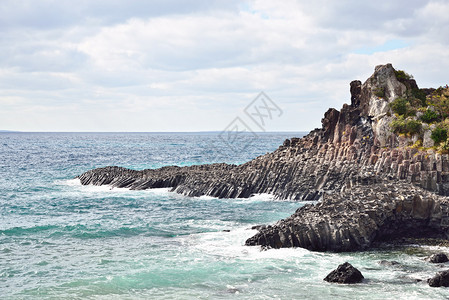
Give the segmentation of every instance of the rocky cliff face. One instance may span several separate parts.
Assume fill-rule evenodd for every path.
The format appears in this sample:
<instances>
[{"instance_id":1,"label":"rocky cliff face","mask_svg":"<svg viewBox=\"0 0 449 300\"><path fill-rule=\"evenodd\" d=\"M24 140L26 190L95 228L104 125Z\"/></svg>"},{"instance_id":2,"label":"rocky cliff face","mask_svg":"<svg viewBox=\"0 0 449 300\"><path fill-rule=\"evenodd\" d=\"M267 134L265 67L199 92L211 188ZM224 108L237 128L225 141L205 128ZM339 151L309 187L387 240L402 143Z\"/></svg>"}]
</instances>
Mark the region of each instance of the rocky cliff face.
<instances>
[{"instance_id":1,"label":"rocky cliff face","mask_svg":"<svg viewBox=\"0 0 449 300\"><path fill-rule=\"evenodd\" d=\"M185 167L165 167L160 169L137 171L116 167L109 167L87 171L78 177L82 184L107 185L137 189L171 187L173 191L190 196L206 195L223 198L248 197L255 193L270 193L281 199L316 200L323 198L320 204L300 209L290 218L262 231L247 241L247 245L266 245L277 248L297 246L315 250L345 251L366 248L382 236L396 237L394 232L402 228L426 228L422 230L411 230L418 235L431 234L445 238L449 217L446 207L446 199L424 191L423 189L443 195L449 195L449 156L436 153L431 150L424 152L407 146L412 142L410 138L395 135L391 130L390 124L393 119L389 103L418 87L413 79L399 81L391 64L376 66L374 74L363 83L357 80L350 83L351 105L344 104L341 110L329 109L322 120L322 128L313 131L302 139L294 138L287 140L277 150L242 165L217 164ZM411 200L412 209L407 208Z\"/></svg>"}]
</instances>

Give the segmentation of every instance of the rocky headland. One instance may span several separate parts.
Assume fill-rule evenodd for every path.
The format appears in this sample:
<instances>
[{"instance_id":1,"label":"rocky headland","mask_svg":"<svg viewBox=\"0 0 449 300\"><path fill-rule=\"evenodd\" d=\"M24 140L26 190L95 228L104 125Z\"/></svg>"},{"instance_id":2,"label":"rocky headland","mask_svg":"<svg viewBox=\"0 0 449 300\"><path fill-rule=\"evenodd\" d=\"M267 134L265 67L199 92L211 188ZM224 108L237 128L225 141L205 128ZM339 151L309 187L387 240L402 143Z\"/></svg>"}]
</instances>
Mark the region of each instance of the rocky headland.
<instances>
[{"instance_id":1,"label":"rocky headland","mask_svg":"<svg viewBox=\"0 0 449 300\"><path fill-rule=\"evenodd\" d=\"M189 196L207 195L222 198L246 198L256 193L270 193L278 199L309 200L321 200L317 203L304 205L290 217L271 226L261 227L258 233L246 241L246 245L259 245L276 248L287 247L300 247L320 251L353 251L366 249L380 241L391 241L402 237L448 239L449 213L449 162L447 135L449 125L446 114L447 89L419 89L414 79L403 71L395 70L391 64L376 66L374 74L363 83L357 80L350 83L351 101L339 110L329 109L322 120L322 128L316 129L303 138L288 139L277 150L241 165L216 164L181 167L174 166L137 171L119 167L108 167L91 170L77 176L83 185L107 185L140 190L152 188L170 187L172 191Z\"/></svg>"}]
</instances>

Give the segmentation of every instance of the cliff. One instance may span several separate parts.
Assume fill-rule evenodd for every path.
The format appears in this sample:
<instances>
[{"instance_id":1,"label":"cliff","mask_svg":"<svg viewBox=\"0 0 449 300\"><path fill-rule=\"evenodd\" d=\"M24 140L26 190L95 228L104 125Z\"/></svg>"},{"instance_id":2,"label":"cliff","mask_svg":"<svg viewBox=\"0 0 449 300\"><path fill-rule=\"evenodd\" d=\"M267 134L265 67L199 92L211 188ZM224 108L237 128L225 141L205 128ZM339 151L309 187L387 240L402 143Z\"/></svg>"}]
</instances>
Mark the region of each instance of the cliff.
<instances>
[{"instance_id":1,"label":"cliff","mask_svg":"<svg viewBox=\"0 0 449 300\"><path fill-rule=\"evenodd\" d=\"M247 245L264 245L277 248L297 246L315 250L346 251L364 249L383 237L396 238L395 232L402 228L418 237L429 236L446 238L449 217L446 198L434 194L449 195L449 155L439 153L435 148L409 147L414 144L434 146L430 138L434 125L418 123L418 114L413 115L414 103L425 103L425 96L434 90L420 90L414 80L387 64L376 67L373 75L363 83L357 80L350 83L351 105L344 104L341 110L329 109L322 120L322 128L314 130L305 137L286 140L277 150L241 165L218 164L184 167L165 167L160 169L137 171L116 167L107 167L88 171L78 177L82 184L107 185L137 189L171 187L173 191L190 196L206 195L223 198L248 197L255 193L271 193L279 199L322 200L319 204L302 208L289 218L262 230L254 237L247 241ZM405 110L395 113L396 102L404 103ZM392 125L400 122L406 123L405 129L398 130ZM407 125L419 124L419 130L409 130ZM424 93L424 101L419 102L418 96L421 100Z\"/></svg>"},{"instance_id":2,"label":"cliff","mask_svg":"<svg viewBox=\"0 0 449 300\"><path fill-rule=\"evenodd\" d=\"M197 196L206 195L223 198L245 198L255 193L271 193L279 199L316 200L325 192L336 191L361 181L366 174L375 174L379 178L404 180L443 195L449 195L449 155L439 153L431 149L424 151L409 146L420 136L407 137L396 134L391 130L391 124L396 117L391 112L390 103L418 86L412 78L402 82L398 80L391 64L376 67L374 74L363 83L357 80L350 83L351 97L351 105L344 104L341 110L329 109L322 120L322 128L313 131L302 139L294 138L287 140L275 151L239 166L223 164L218 164L184 167L168 167L138 171L117 167L109 167L91 170L79 176L82 184L105 185L135 189L171 187L173 191L189 196ZM421 139L429 145L430 134L423 132ZM382 90L383 97L375 95Z\"/></svg>"}]
</instances>

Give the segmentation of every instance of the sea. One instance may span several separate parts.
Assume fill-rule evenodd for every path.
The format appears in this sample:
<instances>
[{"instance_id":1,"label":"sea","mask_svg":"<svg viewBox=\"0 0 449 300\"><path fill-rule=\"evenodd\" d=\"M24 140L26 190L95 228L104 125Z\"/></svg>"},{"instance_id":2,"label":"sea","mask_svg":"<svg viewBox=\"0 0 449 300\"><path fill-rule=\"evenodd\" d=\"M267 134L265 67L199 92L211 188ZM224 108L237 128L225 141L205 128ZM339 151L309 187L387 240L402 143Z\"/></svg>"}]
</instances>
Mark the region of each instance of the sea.
<instances>
[{"instance_id":1,"label":"sea","mask_svg":"<svg viewBox=\"0 0 449 300\"><path fill-rule=\"evenodd\" d=\"M199 164L221 162L240 164L278 148L286 138L301 137L305 133L258 133L250 139L233 140L240 148L223 154L223 135L217 132L179 133L4 133L0 134L0 299L449 299L449 288L430 288L425 281L449 265L430 264L426 259L430 253L449 250L443 247L411 245L407 247L349 253L319 253L299 248L263 250L259 247L244 246L245 240L255 234L254 225L271 224L293 213L306 202L276 200L270 195L258 194L246 199L220 199L206 196L194 198L176 194L167 189L139 190L118 189L105 186L82 186L75 177L89 169L113 165L136 169L157 168L169 165L185 166ZM365 278L363 283L352 285L327 284L323 279L328 273L346 261L360 270ZM397 261L394 266L380 261Z\"/></svg>"}]
</instances>

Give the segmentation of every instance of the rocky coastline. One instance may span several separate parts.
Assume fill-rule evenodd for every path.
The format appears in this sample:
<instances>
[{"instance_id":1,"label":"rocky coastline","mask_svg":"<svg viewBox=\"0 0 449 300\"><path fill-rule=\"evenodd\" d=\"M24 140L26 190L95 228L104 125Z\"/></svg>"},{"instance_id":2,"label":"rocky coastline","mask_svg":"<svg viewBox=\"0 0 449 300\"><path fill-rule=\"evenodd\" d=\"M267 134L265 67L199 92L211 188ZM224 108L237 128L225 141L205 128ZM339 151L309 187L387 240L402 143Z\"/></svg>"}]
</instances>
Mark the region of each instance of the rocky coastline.
<instances>
[{"instance_id":1,"label":"rocky coastline","mask_svg":"<svg viewBox=\"0 0 449 300\"><path fill-rule=\"evenodd\" d=\"M357 80L350 83L351 103L343 105L341 110L329 109L322 120L322 128L314 130L303 138L288 139L277 150L241 165L217 164L182 167L175 166L137 171L119 167L108 167L91 170L77 176L83 185L107 185L138 190L166 187L175 192L189 196L199 196L206 195L221 198L246 198L256 193L269 193L277 198L303 201L314 200L319 202L301 207L293 215L270 226L261 227L258 233L246 241L246 245L258 245L275 248L290 247L301 247L317 251L355 251L367 249L380 241L390 241L404 237L448 239L449 208L449 156L432 149L433 142L430 136L431 126L424 126L417 134L399 134L391 129L392 122L398 118L390 111L392 102L415 91L429 94L433 89L419 89L414 79L400 77L391 64L376 66L374 74L363 83ZM423 147L411 147L420 140Z\"/></svg>"}]
</instances>

